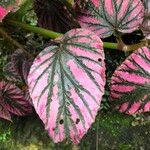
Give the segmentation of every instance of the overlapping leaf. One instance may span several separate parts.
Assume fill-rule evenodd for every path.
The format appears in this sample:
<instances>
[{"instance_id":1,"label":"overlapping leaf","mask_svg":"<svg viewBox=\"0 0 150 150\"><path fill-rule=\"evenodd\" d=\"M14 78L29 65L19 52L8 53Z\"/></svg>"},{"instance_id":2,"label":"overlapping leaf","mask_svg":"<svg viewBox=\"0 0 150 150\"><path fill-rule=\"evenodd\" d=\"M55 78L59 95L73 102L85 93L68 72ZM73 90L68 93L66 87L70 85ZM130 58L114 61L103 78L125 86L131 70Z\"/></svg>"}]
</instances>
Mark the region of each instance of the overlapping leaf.
<instances>
[{"instance_id":1,"label":"overlapping leaf","mask_svg":"<svg viewBox=\"0 0 150 150\"><path fill-rule=\"evenodd\" d=\"M150 49L145 47L144 47L140 49L131 54L121 65L115 72L112 78L111 83L111 99L115 105L116 108L121 112L127 113L128 114L132 114L145 112L150 111Z\"/></svg>"},{"instance_id":2,"label":"overlapping leaf","mask_svg":"<svg viewBox=\"0 0 150 150\"><path fill-rule=\"evenodd\" d=\"M32 59L27 57L24 53L18 50L17 50L12 54L11 59L11 61L5 66L3 70L4 70L5 76L7 79L7 80L12 82L27 83L27 78L30 68L32 64ZM24 95L26 100L31 104L32 104L32 101L29 94L28 88L27 87L24 91Z\"/></svg>"},{"instance_id":3,"label":"overlapping leaf","mask_svg":"<svg viewBox=\"0 0 150 150\"><path fill-rule=\"evenodd\" d=\"M5 82L6 81L0 81L0 115L1 113L0 117L8 120L11 120L10 114L13 114L21 116L28 114L32 112L32 108L29 104L24 98L24 93L17 87L13 84Z\"/></svg>"},{"instance_id":4,"label":"overlapping leaf","mask_svg":"<svg viewBox=\"0 0 150 150\"><path fill-rule=\"evenodd\" d=\"M81 29L75 29L66 33L62 39L60 46L52 46L48 47L42 51L34 61L29 74L28 78L28 82L30 94L36 111L44 123L46 129L49 133L54 142L58 142L62 141L67 138L71 139L75 144L78 144L83 136L87 131L91 125L94 121L98 110L100 106L101 99L104 92L105 78L105 71L104 58L103 45L101 41L98 36L91 32L87 30Z\"/></svg>"},{"instance_id":5,"label":"overlapping leaf","mask_svg":"<svg viewBox=\"0 0 150 150\"><path fill-rule=\"evenodd\" d=\"M142 0L89 0L89 2L87 4L87 8L79 14L78 19L81 26L81 27L86 28L94 32L102 38L108 37L114 33L121 32L125 33L129 33L133 31L138 28L141 23L142 23L144 14L144 7L141 1Z\"/></svg>"},{"instance_id":6,"label":"overlapping leaf","mask_svg":"<svg viewBox=\"0 0 150 150\"><path fill-rule=\"evenodd\" d=\"M38 18L38 24L39 26L44 28L51 29L51 30L59 32L64 33L75 27L76 27L76 23L71 15L71 13L66 9L65 4L58 0L51 1L47 0L34 0L34 8Z\"/></svg>"},{"instance_id":7,"label":"overlapping leaf","mask_svg":"<svg viewBox=\"0 0 150 150\"><path fill-rule=\"evenodd\" d=\"M27 57L24 53L18 50L17 50L12 54L11 59L11 61L4 67L4 71L6 75L7 80L15 82L25 82L27 81L27 77L29 72L30 67L32 63L32 59Z\"/></svg>"}]
</instances>

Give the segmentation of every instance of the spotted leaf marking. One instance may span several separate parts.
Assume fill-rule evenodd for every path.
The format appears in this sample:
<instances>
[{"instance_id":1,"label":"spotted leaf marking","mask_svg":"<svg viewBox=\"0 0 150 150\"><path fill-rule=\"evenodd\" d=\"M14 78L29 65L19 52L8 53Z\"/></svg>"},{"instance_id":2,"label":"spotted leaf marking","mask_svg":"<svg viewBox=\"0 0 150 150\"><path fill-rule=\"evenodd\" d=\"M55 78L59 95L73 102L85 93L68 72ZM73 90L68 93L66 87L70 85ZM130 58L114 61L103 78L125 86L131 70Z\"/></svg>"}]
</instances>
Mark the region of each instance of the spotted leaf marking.
<instances>
[{"instance_id":1,"label":"spotted leaf marking","mask_svg":"<svg viewBox=\"0 0 150 150\"><path fill-rule=\"evenodd\" d=\"M115 105L115 106L120 112L124 112L128 114L132 114L145 112L150 111L150 49L144 47L136 51L127 58L115 72L112 78L111 83L111 99Z\"/></svg>"},{"instance_id":2,"label":"spotted leaf marking","mask_svg":"<svg viewBox=\"0 0 150 150\"><path fill-rule=\"evenodd\" d=\"M32 112L32 109L28 102L24 99L24 93L17 87L13 84L12 84L4 81L0 81L0 110L1 114L0 117L10 120L11 120L10 115L11 114L13 114L21 116L28 114Z\"/></svg>"},{"instance_id":3,"label":"spotted leaf marking","mask_svg":"<svg viewBox=\"0 0 150 150\"><path fill-rule=\"evenodd\" d=\"M93 33L87 30L81 29L73 29L65 34L61 41L60 46L52 46L48 47L42 51L34 61L29 74L28 79L28 84L31 97L36 111L44 123L46 130L48 130L50 136L55 143L62 141L67 138L72 140L76 144L78 144L83 136L87 131L91 125L93 123L100 105L101 98L104 92L105 78L105 71L104 58L103 45L101 39Z\"/></svg>"},{"instance_id":4,"label":"spotted leaf marking","mask_svg":"<svg viewBox=\"0 0 150 150\"><path fill-rule=\"evenodd\" d=\"M78 20L81 26L82 27L90 30L94 32L99 36L102 38L108 37L112 35L113 33L116 34L117 34L117 32L129 33L133 31L138 28L141 23L142 23L144 14L144 7L141 1L142 0L89 0L89 2L87 4L87 8L82 11L78 16Z\"/></svg>"}]
</instances>

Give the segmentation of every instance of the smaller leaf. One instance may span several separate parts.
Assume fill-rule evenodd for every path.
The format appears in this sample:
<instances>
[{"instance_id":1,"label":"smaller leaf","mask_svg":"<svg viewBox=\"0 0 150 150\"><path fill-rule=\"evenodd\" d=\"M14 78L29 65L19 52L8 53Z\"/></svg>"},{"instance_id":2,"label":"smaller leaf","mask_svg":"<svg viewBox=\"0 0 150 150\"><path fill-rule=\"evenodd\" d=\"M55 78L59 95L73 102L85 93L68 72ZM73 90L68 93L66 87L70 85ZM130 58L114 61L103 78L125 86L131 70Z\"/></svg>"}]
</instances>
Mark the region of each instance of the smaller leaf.
<instances>
[{"instance_id":1,"label":"smaller leaf","mask_svg":"<svg viewBox=\"0 0 150 150\"><path fill-rule=\"evenodd\" d=\"M85 9L78 14L78 20L82 28L85 28L94 32L99 36L102 38L105 38L111 36L112 34L116 34L119 32L126 33L130 33L137 29L138 29L139 25L142 23L144 15L144 7L142 2L140 1L142 0L89 0Z\"/></svg>"},{"instance_id":2,"label":"smaller leaf","mask_svg":"<svg viewBox=\"0 0 150 150\"><path fill-rule=\"evenodd\" d=\"M10 63L6 64L4 68L3 69L3 70L5 74L5 76L8 81L17 82L22 82L22 78L21 77L16 70L15 66L12 62L8 62Z\"/></svg>"},{"instance_id":3,"label":"smaller leaf","mask_svg":"<svg viewBox=\"0 0 150 150\"><path fill-rule=\"evenodd\" d=\"M1 112L2 110L3 114L2 116L9 119L10 121L10 118L9 113L10 113L21 116L26 115L32 112L32 108L29 103L25 100L23 91L17 87L13 84L12 84L4 81L0 81L0 105L4 107L1 107Z\"/></svg>"},{"instance_id":4,"label":"smaller leaf","mask_svg":"<svg viewBox=\"0 0 150 150\"><path fill-rule=\"evenodd\" d=\"M3 69L6 75L7 80L14 82L25 82L26 84L28 74L29 72L30 67L32 64L32 59L27 57L24 53L18 50L17 50L12 54L11 59L11 61L3 68L5 69Z\"/></svg>"},{"instance_id":5,"label":"smaller leaf","mask_svg":"<svg viewBox=\"0 0 150 150\"><path fill-rule=\"evenodd\" d=\"M112 79L111 80L110 97L116 109L127 114L131 114L142 113L150 111L150 49L146 47L144 47L139 49L130 55L118 68L113 75Z\"/></svg>"}]
</instances>

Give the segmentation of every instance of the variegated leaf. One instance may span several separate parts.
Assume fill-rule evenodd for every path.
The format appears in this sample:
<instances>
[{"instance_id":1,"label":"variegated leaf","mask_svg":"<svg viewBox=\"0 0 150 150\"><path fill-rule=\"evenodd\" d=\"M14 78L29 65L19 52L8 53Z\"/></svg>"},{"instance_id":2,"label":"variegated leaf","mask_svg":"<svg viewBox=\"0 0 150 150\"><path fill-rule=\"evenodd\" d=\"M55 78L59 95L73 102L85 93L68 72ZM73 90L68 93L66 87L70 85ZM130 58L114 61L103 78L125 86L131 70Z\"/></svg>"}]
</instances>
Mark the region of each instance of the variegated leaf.
<instances>
[{"instance_id":1,"label":"variegated leaf","mask_svg":"<svg viewBox=\"0 0 150 150\"><path fill-rule=\"evenodd\" d=\"M13 84L3 81L0 81L0 104L5 110L4 109L4 113L9 119L9 115L8 112L14 114L21 116L28 114L32 112L32 108L28 102L24 99L24 95L23 91L22 91L17 87Z\"/></svg>"},{"instance_id":2,"label":"variegated leaf","mask_svg":"<svg viewBox=\"0 0 150 150\"><path fill-rule=\"evenodd\" d=\"M20 74L18 74L17 70L16 72L15 64L11 62L8 63L4 66L3 70L5 74L5 76L8 81L17 82L22 82L22 76L21 78Z\"/></svg>"},{"instance_id":3,"label":"variegated leaf","mask_svg":"<svg viewBox=\"0 0 150 150\"><path fill-rule=\"evenodd\" d=\"M73 143L78 144L91 125L94 121L98 110L99 110L101 99L104 92L105 78L105 71L104 58L103 45L101 40L94 33L87 30L81 29L73 29L65 34L61 41L60 46L52 46L48 47L42 51L34 61L29 74L28 78L28 82L30 94L36 111L45 125L45 127L53 141L57 143L66 139L71 139Z\"/></svg>"},{"instance_id":4,"label":"variegated leaf","mask_svg":"<svg viewBox=\"0 0 150 150\"><path fill-rule=\"evenodd\" d=\"M143 21L144 11L144 7L141 1L142 0L89 0L89 2L87 4L87 8L82 11L78 16L78 20L81 26L82 27L90 30L94 32L99 36L102 38L108 37L112 35L113 33L116 34L118 33L116 32L129 33L137 29L142 22Z\"/></svg>"},{"instance_id":5,"label":"variegated leaf","mask_svg":"<svg viewBox=\"0 0 150 150\"><path fill-rule=\"evenodd\" d=\"M116 108L121 112L127 113L128 114L132 114L145 112L150 111L150 49L145 47L144 47L140 49L131 54L121 65L115 72L112 78L111 83L111 100L113 100L113 102Z\"/></svg>"},{"instance_id":6,"label":"variegated leaf","mask_svg":"<svg viewBox=\"0 0 150 150\"><path fill-rule=\"evenodd\" d=\"M27 78L30 68L32 64L32 59L27 57L24 53L18 50L17 50L12 54L11 59L11 61L5 66L3 70L4 70L4 72L6 75L7 80L14 82L27 82Z\"/></svg>"}]
</instances>

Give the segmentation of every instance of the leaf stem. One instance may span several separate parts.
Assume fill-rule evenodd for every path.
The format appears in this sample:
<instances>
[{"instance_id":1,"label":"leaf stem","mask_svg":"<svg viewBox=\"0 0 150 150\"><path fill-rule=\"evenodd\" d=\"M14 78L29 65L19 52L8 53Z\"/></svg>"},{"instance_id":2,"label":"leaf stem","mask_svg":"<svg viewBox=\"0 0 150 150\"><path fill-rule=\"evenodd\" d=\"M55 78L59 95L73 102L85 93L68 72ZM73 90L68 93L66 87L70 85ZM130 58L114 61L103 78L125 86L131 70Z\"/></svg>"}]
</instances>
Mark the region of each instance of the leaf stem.
<instances>
[{"instance_id":1,"label":"leaf stem","mask_svg":"<svg viewBox=\"0 0 150 150\"><path fill-rule=\"evenodd\" d=\"M20 27L26 30L36 33L40 34L45 37L48 37L54 39L58 37L63 36L63 34L52 31L42 28L33 26L20 22L12 20L6 20L5 22L13 26Z\"/></svg>"},{"instance_id":2,"label":"leaf stem","mask_svg":"<svg viewBox=\"0 0 150 150\"><path fill-rule=\"evenodd\" d=\"M37 33L43 36L48 38L55 39L59 37L63 36L63 34L49 30L39 27L32 26L27 24L12 20L7 20L9 19L5 20L6 23L13 26L20 27L24 29L32 32ZM145 40L141 41L140 43L129 45L127 45L121 42L122 43L116 43L106 42L102 42L104 43L103 47L106 48L110 49L121 50L125 52L129 51L133 51L144 46L147 46L148 44L149 43Z\"/></svg>"},{"instance_id":3,"label":"leaf stem","mask_svg":"<svg viewBox=\"0 0 150 150\"><path fill-rule=\"evenodd\" d=\"M103 42L103 46L104 48L113 49L119 49L119 47L118 43L105 42Z\"/></svg>"}]
</instances>

